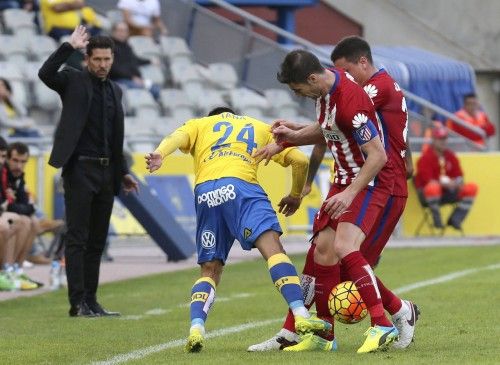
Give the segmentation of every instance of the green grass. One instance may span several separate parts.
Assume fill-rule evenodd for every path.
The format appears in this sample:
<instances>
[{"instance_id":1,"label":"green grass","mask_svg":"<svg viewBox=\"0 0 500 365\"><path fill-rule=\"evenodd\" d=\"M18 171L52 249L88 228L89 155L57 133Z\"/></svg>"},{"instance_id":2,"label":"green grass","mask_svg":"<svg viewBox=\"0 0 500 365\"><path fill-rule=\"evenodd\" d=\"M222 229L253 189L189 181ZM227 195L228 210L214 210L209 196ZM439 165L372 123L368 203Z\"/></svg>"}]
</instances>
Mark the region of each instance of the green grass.
<instances>
[{"instance_id":1,"label":"green grass","mask_svg":"<svg viewBox=\"0 0 500 365\"><path fill-rule=\"evenodd\" d=\"M62 291L33 297L0 302L0 364L86 364L186 337L189 325L188 301L192 284L198 275L198 268L179 272L159 275L100 286L99 299L108 308L121 311L124 316L120 319L100 318L96 319L68 318L66 293ZM401 295L415 301L421 307L422 315L417 328L416 342L406 351L390 350L386 352L366 355L355 354L363 339L362 335L370 323L366 320L353 326L337 325L336 330L339 347L338 353L246 353L247 346L267 338L279 329L280 322L227 335L208 339L204 350L198 354L185 354L181 346L173 347L126 363L131 364L192 364L196 361L202 364L246 364L250 363L285 364L333 363L338 364L370 363L419 364L497 364L500 358L498 313L500 269L482 271L440 284L416 289ZM206 325L209 331L255 322L282 318L287 308L272 285L264 262L260 260L226 266L218 297ZM486 247L395 249L387 249L377 272L389 287L397 288L420 281L431 279L453 272L500 263L499 246ZM297 267L302 268L304 256L292 258ZM156 309L156 314L145 314Z\"/></svg>"}]
</instances>

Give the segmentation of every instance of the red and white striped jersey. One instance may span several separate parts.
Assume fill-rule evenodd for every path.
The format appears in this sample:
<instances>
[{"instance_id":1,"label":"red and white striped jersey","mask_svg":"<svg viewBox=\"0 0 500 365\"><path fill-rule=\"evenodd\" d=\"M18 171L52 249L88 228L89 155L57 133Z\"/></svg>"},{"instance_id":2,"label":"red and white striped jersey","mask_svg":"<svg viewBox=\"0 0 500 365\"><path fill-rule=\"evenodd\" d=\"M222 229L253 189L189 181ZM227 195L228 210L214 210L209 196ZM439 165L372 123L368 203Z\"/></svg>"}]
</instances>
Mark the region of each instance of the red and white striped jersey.
<instances>
[{"instance_id":1,"label":"red and white striped jersey","mask_svg":"<svg viewBox=\"0 0 500 365\"><path fill-rule=\"evenodd\" d=\"M371 99L374 105L378 121L381 125L381 130L385 131L384 138L386 142L386 152L389 160L391 160L395 175L394 180L393 195L407 197L408 193L406 175L406 166L405 157L407 146L408 113L405 99L400 87L390 75L382 68L370 78L365 84L363 88Z\"/></svg>"},{"instance_id":2,"label":"red and white striped jersey","mask_svg":"<svg viewBox=\"0 0 500 365\"><path fill-rule=\"evenodd\" d=\"M328 147L331 151L335 160L335 174L334 183L342 186L350 185L357 176L365 161L365 157L360 147L374 138L381 138L383 143L384 132L377 129L375 110L373 104L365 91L354 81L350 75L338 68L328 69L336 75L335 82L328 94L316 100L317 119L322 129ZM390 194L393 188L392 165L389 161L369 185L376 186Z\"/></svg>"}]
</instances>

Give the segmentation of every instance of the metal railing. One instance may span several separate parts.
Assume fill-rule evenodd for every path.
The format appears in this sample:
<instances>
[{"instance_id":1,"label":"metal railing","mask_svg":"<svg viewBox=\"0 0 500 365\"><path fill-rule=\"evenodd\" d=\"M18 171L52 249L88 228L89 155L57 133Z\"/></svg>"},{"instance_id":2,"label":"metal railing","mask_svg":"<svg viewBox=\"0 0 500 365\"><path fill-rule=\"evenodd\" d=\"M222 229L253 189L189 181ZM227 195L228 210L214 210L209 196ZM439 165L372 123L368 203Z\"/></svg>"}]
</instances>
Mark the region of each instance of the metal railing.
<instances>
[{"instance_id":1,"label":"metal railing","mask_svg":"<svg viewBox=\"0 0 500 365\"><path fill-rule=\"evenodd\" d=\"M257 25L283 38L287 39L317 55L324 64L331 65L330 54L326 52L315 44L282 29L247 12L222 0L209 0L214 4L228 11L245 19L245 29L251 33L255 33L251 29L251 24ZM403 89L405 97L419 105L432 111L433 113L441 115L448 119L452 120L457 124L472 132L486 139L486 134L483 130L468 123L442 108L407 90ZM487 147L473 142L457 134L452 134L458 139L462 138L465 145L469 146L473 150L483 151L487 150ZM251 84L251 80L243 78L243 82ZM276 43L276 47L283 51L283 47ZM251 35L255 37L260 36L256 34Z\"/></svg>"}]
</instances>

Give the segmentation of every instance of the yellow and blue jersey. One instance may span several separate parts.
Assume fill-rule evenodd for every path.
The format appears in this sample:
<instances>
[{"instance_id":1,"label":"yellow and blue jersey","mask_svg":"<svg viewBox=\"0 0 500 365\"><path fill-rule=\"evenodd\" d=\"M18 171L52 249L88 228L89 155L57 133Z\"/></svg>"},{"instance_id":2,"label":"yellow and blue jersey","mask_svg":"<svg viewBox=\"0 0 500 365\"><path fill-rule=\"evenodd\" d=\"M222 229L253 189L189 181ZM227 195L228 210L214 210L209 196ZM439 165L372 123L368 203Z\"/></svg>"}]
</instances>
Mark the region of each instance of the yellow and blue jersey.
<instances>
[{"instance_id":1,"label":"yellow and blue jersey","mask_svg":"<svg viewBox=\"0 0 500 365\"><path fill-rule=\"evenodd\" d=\"M226 112L221 114L187 121L184 125L176 130L189 135L189 144L180 148L182 152L189 153L194 157L195 179L195 184L224 177L234 177L252 183L257 183L257 171L258 165L252 155L255 150L273 142L273 138L270 125L250 117L237 115ZM284 158L287 152L287 150L274 156L272 160L285 166Z\"/></svg>"}]
</instances>

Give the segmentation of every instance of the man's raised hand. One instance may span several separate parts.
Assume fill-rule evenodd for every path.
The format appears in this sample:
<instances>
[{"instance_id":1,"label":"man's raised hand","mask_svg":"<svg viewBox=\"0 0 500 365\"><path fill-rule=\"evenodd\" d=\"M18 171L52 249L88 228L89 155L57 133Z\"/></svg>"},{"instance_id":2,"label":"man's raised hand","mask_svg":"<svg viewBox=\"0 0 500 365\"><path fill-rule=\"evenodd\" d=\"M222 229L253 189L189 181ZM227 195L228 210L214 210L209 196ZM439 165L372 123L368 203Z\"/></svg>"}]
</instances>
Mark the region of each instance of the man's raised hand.
<instances>
[{"instance_id":1,"label":"man's raised hand","mask_svg":"<svg viewBox=\"0 0 500 365\"><path fill-rule=\"evenodd\" d=\"M69 42L73 48L78 49L82 49L86 47L88 43L89 35L85 27L81 25L80 25L75 28L75 29L71 35L70 38Z\"/></svg>"}]
</instances>

